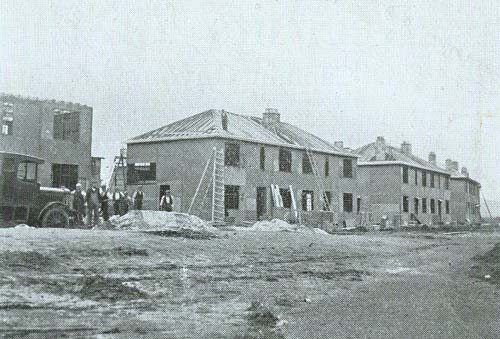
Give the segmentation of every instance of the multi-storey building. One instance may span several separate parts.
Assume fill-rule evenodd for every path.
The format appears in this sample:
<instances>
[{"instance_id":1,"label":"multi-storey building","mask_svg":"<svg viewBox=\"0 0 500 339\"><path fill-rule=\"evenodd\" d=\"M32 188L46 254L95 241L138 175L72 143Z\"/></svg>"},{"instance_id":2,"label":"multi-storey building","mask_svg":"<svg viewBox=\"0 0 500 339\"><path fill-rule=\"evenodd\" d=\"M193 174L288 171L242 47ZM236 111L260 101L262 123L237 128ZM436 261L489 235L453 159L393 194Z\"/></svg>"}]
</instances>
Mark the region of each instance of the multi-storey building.
<instances>
[{"instance_id":1,"label":"multi-storey building","mask_svg":"<svg viewBox=\"0 0 500 339\"><path fill-rule=\"evenodd\" d=\"M366 211L370 216L371 222L378 222L387 218L389 222L396 226L409 224L414 222L423 224L432 225L451 222L450 183L450 173L436 165L436 155L431 152L427 161L412 154L411 144L405 142L398 148L388 145L383 137L378 137L376 141L357 149L356 153L360 156L358 160L359 180L358 184L363 196L367 202Z\"/></svg>"},{"instance_id":2,"label":"multi-storey building","mask_svg":"<svg viewBox=\"0 0 500 339\"><path fill-rule=\"evenodd\" d=\"M5 94L0 94L1 113L0 150L10 152L25 154L44 159L44 164L39 167L39 176L42 186L63 187L73 189L79 180L84 186L93 181L100 183L100 158L91 157L92 133L92 108L88 106L74 103L52 100L42 100Z\"/></svg>"},{"instance_id":3,"label":"multi-storey building","mask_svg":"<svg viewBox=\"0 0 500 339\"><path fill-rule=\"evenodd\" d=\"M331 212L331 222L337 224L356 217L360 204L357 193L356 179L357 175L357 156L341 147L329 143L299 128L281 121L277 110L267 109L262 118L236 114L220 110L209 110L136 137L127 142L128 188L132 193L141 184L145 193L144 208L157 209L161 192L169 188L174 198L174 210L187 212L213 149L224 150L224 204L227 219L239 222L278 217L283 218L295 213L294 204L304 221L318 220L319 216ZM200 191L207 197L202 206L195 206L193 210L202 210L197 214L207 219L211 218L206 210L212 203L212 192L204 191L205 183ZM278 194L281 204L274 203Z\"/></svg>"},{"instance_id":4,"label":"multi-storey building","mask_svg":"<svg viewBox=\"0 0 500 339\"><path fill-rule=\"evenodd\" d=\"M480 201L480 192L481 186L479 182L470 178L469 173L466 167L462 167L460 173L458 162L447 158L446 163L446 168L451 175L451 181L450 185L451 193L451 209L452 219L459 224L478 223L481 221Z\"/></svg>"}]
</instances>

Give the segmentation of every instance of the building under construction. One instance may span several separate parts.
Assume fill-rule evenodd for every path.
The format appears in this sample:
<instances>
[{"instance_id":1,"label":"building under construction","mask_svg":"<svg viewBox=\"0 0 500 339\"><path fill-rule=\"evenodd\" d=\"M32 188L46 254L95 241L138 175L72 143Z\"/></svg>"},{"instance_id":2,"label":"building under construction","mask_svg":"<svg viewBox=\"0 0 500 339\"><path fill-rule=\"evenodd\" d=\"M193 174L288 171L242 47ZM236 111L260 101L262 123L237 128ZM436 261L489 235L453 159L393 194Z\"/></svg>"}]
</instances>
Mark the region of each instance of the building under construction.
<instances>
[{"instance_id":1,"label":"building under construction","mask_svg":"<svg viewBox=\"0 0 500 339\"><path fill-rule=\"evenodd\" d=\"M127 189L131 194L141 185L145 193L144 209L158 209L159 200L163 192L168 189L174 198L174 210L194 214L208 220L235 222L239 223L264 219L277 218L301 221L305 223L324 224L345 224L355 220L361 209L361 198L357 193L356 179L357 173L357 155L342 147L340 143L332 144L297 127L281 121L279 111L268 108L261 117L246 116L219 110L209 110L146 133L127 141Z\"/></svg>"}]
</instances>

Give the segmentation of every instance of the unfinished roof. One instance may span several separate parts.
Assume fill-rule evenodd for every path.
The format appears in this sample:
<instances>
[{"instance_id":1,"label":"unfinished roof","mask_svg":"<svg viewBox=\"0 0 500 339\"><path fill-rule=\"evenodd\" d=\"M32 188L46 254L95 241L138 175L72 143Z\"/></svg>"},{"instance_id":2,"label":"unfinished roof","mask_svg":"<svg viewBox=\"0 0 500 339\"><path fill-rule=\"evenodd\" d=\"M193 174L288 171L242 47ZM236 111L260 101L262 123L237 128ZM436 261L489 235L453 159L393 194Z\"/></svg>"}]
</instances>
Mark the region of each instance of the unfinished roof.
<instances>
[{"instance_id":1,"label":"unfinished roof","mask_svg":"<svg viewBox=\"0 0 500 339\"><path fill-rule=\"evenodd\" d=\"M248 116L212 109L172 123L168 125L143 134L128 140L126 144L146 143L187 139L212 138L222 138L253 142L257 143L296 148L309 148L315 151L353 157L357 157L354 153L334 145L312 134L290 124L279 121L279 115L276 111L278 118L270 123L259 117Z\"/></svg>"},{"instance_id":2,"label":"unfinished roof","mask_svg":"<svg viewBox=\"0 0 500 339\"><path fill-rule=\"evenodd\" d=\"M383 138L379 137L376 142L368 144L357 149L355 151L360 157L357 164L361 166L380 165L390 165L394 164L405 165L418 168L425 170L443 173L444 174L450 174L449 172L433 163L411 154L411 144L403 143L403 148L397 148L387 144Z\"/></svg>"}]
</instances>

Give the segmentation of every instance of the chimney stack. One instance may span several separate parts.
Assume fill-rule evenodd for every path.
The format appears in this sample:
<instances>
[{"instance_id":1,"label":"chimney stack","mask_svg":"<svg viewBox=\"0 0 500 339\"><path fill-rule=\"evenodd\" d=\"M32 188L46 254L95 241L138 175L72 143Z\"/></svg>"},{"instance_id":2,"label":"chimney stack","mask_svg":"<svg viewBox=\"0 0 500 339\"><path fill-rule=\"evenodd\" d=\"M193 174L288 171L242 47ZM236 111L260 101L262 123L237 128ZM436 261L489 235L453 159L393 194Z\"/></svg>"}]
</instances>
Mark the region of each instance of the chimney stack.
<instances>
[{"instance_id":1,"label":"chimney stack","mask_svg":"<svg viewBox=\"0 0 500 339\"><path fill-rule=\"evenodd\" d=\"M445 167L447 171L452 172L453 170L453 161L450 159L446 159L445 162Z\"/></svg>"},{"instance_id":2,"label":"chimney stack","mask_svg":"<svg viewBox=\"0 0 500 339\"><path fill-rule=\"evenodd\" d=\"M276 125L276 124L280 122L280 114L278 110L279 109L270 108L266 108L265 112L263 114L263 123L265 127L272 127Z\"/></svg>"},{"instance_id":3,"label":"chimney stack","mask_svg":"<svg viewBox=\"0 0 500 339\"><path fill-rule=\"evenodd\" d=\"M428 156L428 161L433 164L435 165L436 163L436 154L434 152L430 152Z\"/></svg>"},{"instance_id":4,"label":"chimney stack","mask_svg":"<svg viewBox=\"0 0 500 339\"><path fill-rule=\"evenodd\" d=\"M376 140L376 144L377 146L381 146L385 145L385 138L382 136L378 136Z\"/></svg>"},{"instance_id":5,"label":"chimney stack","mask_svg":"<svg viewBox=\"0 0 500 339\"><path fill-rule=\"evenodd\" d=\"M462 167L461 170L461 174L467 176L468 176L468 171L466 167Z\"/></svg>"},{"instance_id":6,"label":"chimney stack","mask_svg":"<svg viewBox=\"0 0 500 339\"><path fill-rule=\"evenodd\" d=\"M409 155L413 154L412 153L412 151L411 144L404 141L401 145L401 150L404 154Z\"/></svg>"},{"instance_id":7,"label":"chimney stack","mask_svg":"<svg viewBox=\"0 0 500 339\"><path fill-rule=\"evenodd\" d=\"M452 168L454 172L458 172L459 168L459 164L458 161L453 161L452 164Z\"/></svg>"},{"instance_id":8,"label":"chimney stack","mask_svg":"<svg viewBox=\"0 0 500 339\"><path fill-rule=\"evenodd\" d=\"M344 149L344 146L343 141L335 141L334 144L334 146L340 149Z\"/></svg>"}]
</instances>

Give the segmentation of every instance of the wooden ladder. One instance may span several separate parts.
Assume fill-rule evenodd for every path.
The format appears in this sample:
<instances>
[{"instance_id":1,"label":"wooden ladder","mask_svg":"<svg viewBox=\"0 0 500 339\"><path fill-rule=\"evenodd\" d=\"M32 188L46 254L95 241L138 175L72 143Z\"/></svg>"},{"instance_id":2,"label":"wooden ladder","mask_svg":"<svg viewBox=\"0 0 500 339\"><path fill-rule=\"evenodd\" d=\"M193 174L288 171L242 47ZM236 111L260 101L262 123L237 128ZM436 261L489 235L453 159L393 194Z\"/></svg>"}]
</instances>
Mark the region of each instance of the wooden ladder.
<instances>
[{"instance_id":1,"label":"wooden ladder","mask_svg":"<svg viewBox=\"0 0 500 339\"><path fill-rule=\"evenodd\" d=\"M306 147L306 152L311 166L317 187L320 192L320 201L324 202L325 205L328 211L332 211L331 210L330 202L325 192L325 188L316 162L314 159L313 153L311 148L310 147ZM323 209L323 206L321 206L320 209Z\"/></svg>"}]
</instances>

